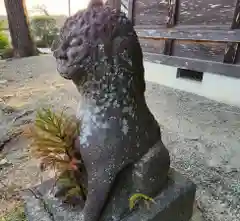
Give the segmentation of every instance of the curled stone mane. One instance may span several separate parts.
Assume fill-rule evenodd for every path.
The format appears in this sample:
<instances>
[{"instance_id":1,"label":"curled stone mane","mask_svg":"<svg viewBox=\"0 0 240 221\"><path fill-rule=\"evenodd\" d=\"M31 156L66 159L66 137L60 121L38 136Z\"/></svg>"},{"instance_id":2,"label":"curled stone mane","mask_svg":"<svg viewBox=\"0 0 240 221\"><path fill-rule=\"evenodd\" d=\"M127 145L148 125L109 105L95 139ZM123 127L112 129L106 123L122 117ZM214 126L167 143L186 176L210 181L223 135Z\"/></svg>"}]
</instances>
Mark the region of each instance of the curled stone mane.
<instances>
[{"instance_id":1,"label":"curled stone mane","mask_svg":"<svg viewBox=\"0 0 240 221\"><path fill-rule=\"evenodd\" d=\"M87 9L78 12L74 15L68 18L61 30L59 39L53 43L52 50L57 62L57 68L59 73L65 78L75 80L77 79L83 81L83 79L94 77L97 67L101 67L105 66L105 72L118 72L117 69L124 64L125 68L125 72L132 73L134 79L134 83L137 83L136 87L145 91L144 74L144 70L142 60L142 51L136 34L131 23L123 12L119 12L96 0L95 4L91 4ZM101 78L104 74L103 72Z\"/></svg>"}]
</instances>

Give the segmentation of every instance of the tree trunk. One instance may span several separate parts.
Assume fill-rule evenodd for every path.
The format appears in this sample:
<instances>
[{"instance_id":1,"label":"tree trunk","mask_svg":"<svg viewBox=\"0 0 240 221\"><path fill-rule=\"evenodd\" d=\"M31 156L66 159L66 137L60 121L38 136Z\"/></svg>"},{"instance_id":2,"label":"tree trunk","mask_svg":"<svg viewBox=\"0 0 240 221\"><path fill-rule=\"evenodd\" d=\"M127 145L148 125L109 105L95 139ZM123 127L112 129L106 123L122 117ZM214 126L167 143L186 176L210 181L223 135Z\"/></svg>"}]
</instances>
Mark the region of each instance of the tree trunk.
<instances>
[{"instance_id":1,"label":"tree trunk","mask_svg":"<svg viewBox=\"0 0 240 221\"><path fill-rule=\"evenodd\" d=\"M31 36L28 24L28 19L26 7L25 2L25 0L4 0L7 13L8 21L9 25L9 29L12 41L12 45L14 50L14 56L17 57L26 57L33 56L37 54L37 50Z\"/></svg>"}]
</instances>

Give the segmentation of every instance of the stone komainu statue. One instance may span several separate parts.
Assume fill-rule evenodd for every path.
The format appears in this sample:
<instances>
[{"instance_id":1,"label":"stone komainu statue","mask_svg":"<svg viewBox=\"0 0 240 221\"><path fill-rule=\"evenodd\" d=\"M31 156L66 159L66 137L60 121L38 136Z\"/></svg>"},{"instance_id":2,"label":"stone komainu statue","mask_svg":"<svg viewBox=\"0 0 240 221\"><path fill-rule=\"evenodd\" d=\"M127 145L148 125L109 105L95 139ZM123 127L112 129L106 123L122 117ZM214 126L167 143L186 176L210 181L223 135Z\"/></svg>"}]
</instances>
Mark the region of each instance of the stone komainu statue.
<instances>
[{"instance_id":1,"label":"stone komainu statue","mask_svg":"<svg viewBox=\"0 0 240 221\"><path fill-rule=\"evenodd\" d=\"M132 24L124 14L113 9L98 0L90 3L87 9L80 11L67 19L62 29L58 40L53 43L52 50L57 63L57 70L64 78L73 80L80 94L80 104L76 114L81 121L80 135L76 140L75 148L80 152L87 172L88 188L87 198L83 210L83 221L97 221L104 216L104 211L108 211L112 218L118 213L119 217L126 209L129 195L137 191L154 196L166 180L170 162L168 152L162 143L160 128L157 122L147 106L144 95L145 86L142 50ZM125 180L124 186L118 177L120 173L131 174L129 180ZM118 201L124 203L118 206ZM126 192L122 191L126 187ZM131 190L127 191L128 186Z\"/></svg>"}]
</instances>

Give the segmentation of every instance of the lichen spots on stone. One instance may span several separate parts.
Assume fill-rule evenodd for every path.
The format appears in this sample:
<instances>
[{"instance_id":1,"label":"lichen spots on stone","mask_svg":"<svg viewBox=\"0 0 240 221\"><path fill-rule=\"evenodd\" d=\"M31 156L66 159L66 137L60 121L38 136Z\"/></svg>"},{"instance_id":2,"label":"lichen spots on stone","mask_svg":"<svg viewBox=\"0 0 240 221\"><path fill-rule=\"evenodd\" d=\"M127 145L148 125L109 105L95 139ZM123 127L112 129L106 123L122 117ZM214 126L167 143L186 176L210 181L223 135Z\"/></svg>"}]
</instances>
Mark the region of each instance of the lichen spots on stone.
<instances>
[{"instance_id":1,"label":"lichen spots on stone","mask_svg":"<svg viewBox=\"0 0 240 221\"><path fill-rule=\"evenodd\" d=\"M84 147L88 144L87 141L88 136L91 136L92 134L92 117L91 113L89 109L87 109L83 111L80 117L81 121L81 131L79 139L80 141L80 145L84 145L82 146Z\"/></svg>"},{"instance_id":2,"label":"lichen spots on stone","mask_svg":"<svg viewBox=\"0 0 240 221\"><path fill-rule=\"evenodd\" d=\"M128 121L124 118L122 121L122 132L125 134L123 135L127 135L129 130Z\"/></svg>"},{"instance_id":3,"label":"lichen spots on stone","mask_svg":"<svg viewBox=\"0 0 240 221\"><path fill-rule=\"evenodd\" d=\"M81 120L81 131L79 139L80 141L80 145L83 145L83 147L87 147L89 145L88 141L88 137L93 136L93 132L95 135L97 131L101 132L101 130L109 128L109 127L108 123L104 120L104 115L98 114L101 113L101 109L99 107L95 106L85 105L87 106L86 109L81 110L80 118Z\"/></svg>"}]
</instances>

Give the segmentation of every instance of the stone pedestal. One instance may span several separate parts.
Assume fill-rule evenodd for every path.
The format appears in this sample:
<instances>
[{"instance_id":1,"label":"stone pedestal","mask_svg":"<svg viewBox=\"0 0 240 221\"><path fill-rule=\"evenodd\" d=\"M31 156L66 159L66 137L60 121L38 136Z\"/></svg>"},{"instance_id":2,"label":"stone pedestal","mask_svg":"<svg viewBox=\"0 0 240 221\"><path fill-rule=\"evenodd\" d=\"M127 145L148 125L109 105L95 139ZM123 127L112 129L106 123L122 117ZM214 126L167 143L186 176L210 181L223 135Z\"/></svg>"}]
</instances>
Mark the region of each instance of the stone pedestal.
<instances>
[{"instance_id":1,"label":"stone pedestal","mask_svg":"<svg viewBox=\"0 0 240 221\"><path fill-rule=\"evenodd\" d=\"M151 204L150 208L138 208L132 211L126 211L125 215L120 218L116 216L111 211L111 217L101 218L102 221L173 221L190 221L193 211L193 205L195 198L196 186L189 180L185 178L179 173L171 169L168 178L168 182L161 192L154 199L157 204ZM69 206L62 204L60 200L53 197L53 195L49 193L54 180L50 180L34 188L35 196L31 191L27 190L22 193L22 196L25 201L25 207L27 219L30 221L69 221L82 221L81 207L72 208Z\"/></svg>"}]
</instances>

